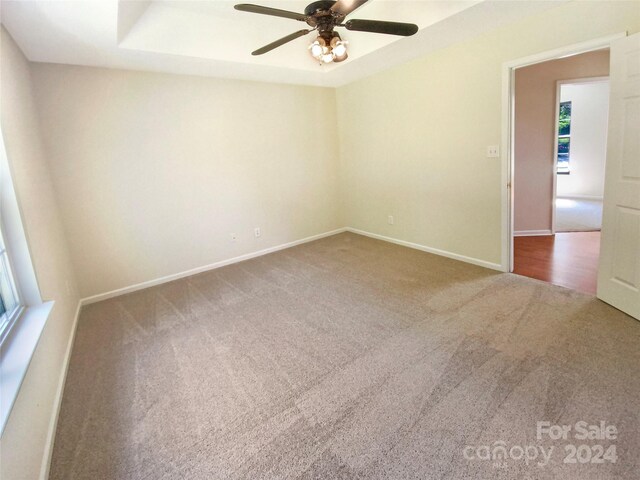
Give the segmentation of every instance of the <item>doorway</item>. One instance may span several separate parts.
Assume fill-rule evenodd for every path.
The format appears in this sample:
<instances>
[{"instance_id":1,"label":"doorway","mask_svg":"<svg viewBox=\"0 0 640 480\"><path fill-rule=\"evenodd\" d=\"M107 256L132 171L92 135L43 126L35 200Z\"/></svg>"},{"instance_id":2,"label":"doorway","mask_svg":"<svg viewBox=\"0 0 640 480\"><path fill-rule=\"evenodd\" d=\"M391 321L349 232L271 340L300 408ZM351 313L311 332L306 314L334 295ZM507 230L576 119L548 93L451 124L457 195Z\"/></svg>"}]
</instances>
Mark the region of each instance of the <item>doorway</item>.
<instances>
[{"instance_id":1,"label":"doorway","mask_svg":"<svg viewBox=\"0 0 640 480\"><path fill-rule=\"evenodd\" d=\"M556 49L503 63L502 99L502 148L505 153L502 163L502 176L504 188L502 192L502 220L503 228L502 251L502 264L504 271L514 272L514 212L515 169L514 134L515 126L514 89L516 72L522 67L603 49L610 49L609 77L610 81L606 174L603 201L603 215L597 272L597 298L640 320L640 142L640 111L637 100L640 96L640 84L637 80L640 73L640 32L629 36L622 33ZM554 238L566 233L555 233ZM555 162L552 158L552 165L555 170Z\"/></svg>"},{"instance_id":2,"label":"doorway","mask_svg":"<svg viewBox=\"0 0 640 480\"><path fill-rule=\"evenodd\" d=\"M609 80L607 76L569 80L558 80L556 92L556 138L555 142L556 174L553 225L552 232L600 232L602 225L602 216L608 121L609 97Z\"/></svg>"},{"instance_id":3,"label":"doorway","mask_svg":"<svg viewBox=\"0 0 640 480\"><path fill-rule=\"evenodd\" d=\"M513 179L513 272L591 294L596 294L604 186L604 169L606 154L608 99L609 50L604 48L570 56L543 61L517 69L514 74Z\"/></svg>"}]
</instances>

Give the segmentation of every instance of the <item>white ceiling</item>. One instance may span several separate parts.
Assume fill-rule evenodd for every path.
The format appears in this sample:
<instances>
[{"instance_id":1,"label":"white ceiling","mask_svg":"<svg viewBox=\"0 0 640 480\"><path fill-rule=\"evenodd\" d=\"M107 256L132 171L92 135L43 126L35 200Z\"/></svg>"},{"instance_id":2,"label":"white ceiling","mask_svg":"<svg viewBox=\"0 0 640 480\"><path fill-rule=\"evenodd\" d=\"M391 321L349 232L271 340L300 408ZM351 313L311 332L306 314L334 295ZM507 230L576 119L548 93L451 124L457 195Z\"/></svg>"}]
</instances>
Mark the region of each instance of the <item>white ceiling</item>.
<instances>
[{"instance_id":1,"label":"white ceiling","mask_svg":"<svg viewBox=\"0 0 640 480\"><path fill-rule=\"evenodd\" d=\"M324 86L339 86L542 10L553 7L564 0L545 1L499 0L371 0L348 17L416 23L420 29L416 35L407 38L339 29L341 36L349 42L349 59L341 63L320 66L308 53L307 46L315 36L309 34L261 56L252 56L251 51L306 26L294 20L236 11L233 6L246 1L211 0L158 0L152 1L104 0L57 1L45 0L1 0L0 19L30 61L129 69ZM249 2L302 13L310 0L245 0Z\"/></svg>"}]
</instances>

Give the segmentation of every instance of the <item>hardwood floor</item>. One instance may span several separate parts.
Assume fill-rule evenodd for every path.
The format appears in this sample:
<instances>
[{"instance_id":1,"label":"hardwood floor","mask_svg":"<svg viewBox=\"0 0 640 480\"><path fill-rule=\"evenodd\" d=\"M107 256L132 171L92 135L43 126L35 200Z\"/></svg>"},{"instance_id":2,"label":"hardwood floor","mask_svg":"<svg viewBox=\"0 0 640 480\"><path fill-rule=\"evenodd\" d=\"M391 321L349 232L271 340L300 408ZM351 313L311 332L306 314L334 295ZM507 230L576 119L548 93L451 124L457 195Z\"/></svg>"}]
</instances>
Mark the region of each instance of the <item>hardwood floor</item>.
<instances>
[{"instance_id":1,"label":"hardwood floor","mask_svg":"<svg viewBox=\"0 0 640 480\"><path fill-rule=\"evenodd\" d=\"M514 237L514 273L548 282L595 295L596 291L597 271L600 242L600 232L572 232L568 233L558 233L554 236Z\"/></svg>"}]
</instances>

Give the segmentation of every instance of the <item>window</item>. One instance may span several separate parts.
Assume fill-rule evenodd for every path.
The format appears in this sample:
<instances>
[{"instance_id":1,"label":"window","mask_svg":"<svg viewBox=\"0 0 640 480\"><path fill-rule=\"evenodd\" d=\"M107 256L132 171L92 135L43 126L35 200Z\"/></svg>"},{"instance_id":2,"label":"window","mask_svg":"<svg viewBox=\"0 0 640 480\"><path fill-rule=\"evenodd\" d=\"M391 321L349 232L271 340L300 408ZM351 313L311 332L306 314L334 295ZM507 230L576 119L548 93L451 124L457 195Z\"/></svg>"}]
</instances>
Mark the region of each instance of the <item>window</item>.
<instances>
[{"instance_id":1,"label":"window","mask_svg":"<svg viewBox=\"0 0 640 480\"><path fill-rule=\"evenodd\" d=\"M571 101L561 102L560 101L558 123L558 134L557 157L557 174L570 174L570 145L571 139L570 135L571 131L571 111L572 107Z\"/></svg>"},{"instance_id":2,"label":"window","mask_svg":"<svg viewBox=\"0 0 640 480\"><path fill-rule=\"evenodd\" d=\"M20 299L11 268L2 233L0 229L0 345L6 337L13 324L19 315L22 309Z\"/></svg>"},{"instance_id":3,"label":"window","mask_svg":"<svg viewBox=\"0 0 640 480\"><path fill-rule=\"evenodd\" d=\"M0 363L0 435L2 435L14 403L43 330L53 308L54 301L43 302L32 263L15 190L4 145L4 137L0 131L0 344L1 348Z\"/></svg>"}]
</instances>

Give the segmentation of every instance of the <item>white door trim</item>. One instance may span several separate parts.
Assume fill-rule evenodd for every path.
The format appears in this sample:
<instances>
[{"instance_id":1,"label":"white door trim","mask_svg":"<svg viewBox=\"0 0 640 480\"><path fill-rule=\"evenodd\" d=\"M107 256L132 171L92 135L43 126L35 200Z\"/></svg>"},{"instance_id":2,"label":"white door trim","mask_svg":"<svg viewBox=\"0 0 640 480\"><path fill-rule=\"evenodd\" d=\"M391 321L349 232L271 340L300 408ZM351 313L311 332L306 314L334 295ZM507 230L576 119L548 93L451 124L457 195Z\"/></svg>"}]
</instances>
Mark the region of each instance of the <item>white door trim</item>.
<instances>
[{"instance_id":1,"label":"white door trim","mask_svg":"<svg viewBox=\"0 0 640 480\"><path fill-rule=\"evenodd\" d=\"M626 32L611 35L571 45L505 62L502 67L502 117L501 148L504 153L502 157L502 189L501 193L502 207L501 215L502 225L501 265L503 271L510 273L513 269L513 226L514 222L513 201L513 163L514 155L513 148L514 126L514 75L515 69L534 64L609 47L612 41L627 36Z\"/></svg>"}]
</instances>

